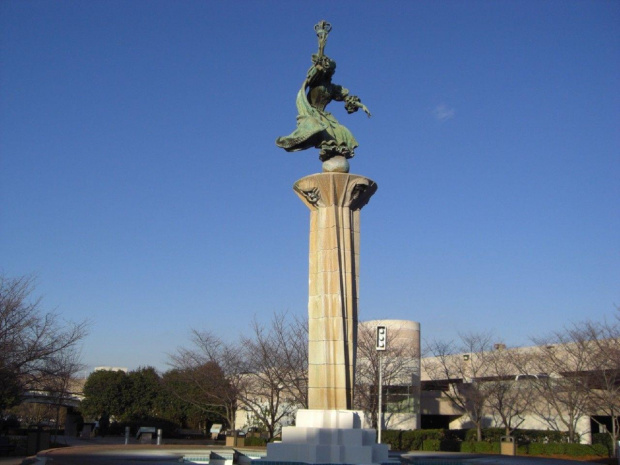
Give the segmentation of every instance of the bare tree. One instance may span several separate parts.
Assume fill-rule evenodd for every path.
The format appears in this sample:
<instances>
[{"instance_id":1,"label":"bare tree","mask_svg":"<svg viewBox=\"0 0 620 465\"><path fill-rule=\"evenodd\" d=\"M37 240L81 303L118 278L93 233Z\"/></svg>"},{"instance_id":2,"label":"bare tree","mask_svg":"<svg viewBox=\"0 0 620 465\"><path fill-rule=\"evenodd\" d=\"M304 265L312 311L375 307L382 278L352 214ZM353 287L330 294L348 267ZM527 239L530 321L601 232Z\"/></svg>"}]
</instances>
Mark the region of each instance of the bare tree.
<instances>
[{"instance_id":1,"label":"bare tree","mask_svg":"<svg viewBox=\"0 0 620 465\"><path fill-rule=\"evenodd\" d=\"M226 421L233 430L240 426L235 424L237 409L243 409L252 414L255 421L265 428L271 437L278 433L282 419L301 407L307 407L307 327L298 320L290 321L286 313L275 313L269 328L253 321L251 337L244 337L238 345L227 345L208 331L192 331L192 348L179 348L176 353L169 355L169 364L175 371L175 380L183 379L192 389L184 389L176 382L171 387L172 392L178 397L207 412L216 412L222 410ZM222 376L214 376L214 366L221 372Z\"/></svg>"},{"instance_id":2,"label":"bare tree","mask_svg":"<svg viewBox=\"0 0 620 465\"><path fill-rule=\"evenodd\" d=\"M269 334L273 339L274 347L278 352L279 367L277 374L279 380L284 387L286 394L300 408L308 408L308 326L307 319L292 317L286 313L275 313L272 319ZM257 336L258 331L254 323L254 335Z\"/></svg>"},{"instance_id":3,"label":"bare tree","mask_svg":"<svg viewBox=\"0 0 620 465\"><path fill-rule=\"evenodd\" d=\"M206 413L221 415L231 429L235 429L235 419L238 403L238 399L244 368L242 360L235 348L227 345L210 332L193 330L192 335L193 348L179 348L176 353L169 355L169 364L176 372L176 378L183 382L166 385L168 389L179 398L193 405Z\"/></svg>"},{"instance_id":4,"label":"bare tree","mask_svg":"<svg viewBox=\"0 0 620 465\"><path fill-rule=\"evenodd\" d=\"M355 407L363 410L375 429L378 425L378 408L379 368L381 364L382 373L384 422L387 427L396 414L406 414L415 416L419 414L419 379L413 379L419 377L420 361L419 344L406 337L398 337L399 328L390 328L390 340L385 351L379 353L376 349L376 327L361 323L358 328L357 360L355 378Z\"/></svg>"},{"instance_id":5,"label":"bare tree","mask_svg":"<svg viewBox=\"0 0 620 465\"><path fill-rule=\"evenodd\" d=\"M506 349L504 344L497 344L495 350L486 354L485 358L488 365L487 371L488 385L486 400L489 412L493 415L496 424L501 425L505 430L505 434L509 435L524 422L532 400L533 389L530 377L520 375L516 367L523 364L522 360L525 355L518 349Z\"/></svg>"},{"instance_id":6,"label":"bare tree","mask_svg":"<svg viewBox=\"0 0 620 465\"><path fill-rule=\"evenodd\" d=\"M45 403L36 403L26 401L8 410L11 414L19 418L21 423L29 425L48 425L55 416L55 408L53 405Z\"/></svg>"},{"instance_id":7,"label":"bare tree","mask_svg":"<svg viewBox=\"0 0 620 465\"><path fill-rule=\"evenodd\" d=\"M18 383L18 387L21 391L41 389L41 383L56 376L64 376L63 360L67 359L68 354L74 354L78 345L87 334L87 322L77 323L63 322L56 313L41 311L39 299L30 299L34 288L34 280L30 277L10 278L0 274L0 372L4 376L10 376ZM9 404L5 401L0 401L0 405Z\"/></svg>"},{"instance_id":8,"label":"bare tree","mask_svg":"<svg viewBox=\"0 0 620 465\"><path fill-rule=\"evenodd\" d=\"M275 313L269 327L265 327L255 320L252 325L252 337L242 338L242 344L246 369L239 393L239 399L242 407L249 412L256 422L265 428L270 438L278 434L283 420L289 417L300 407L307 408L307 331L297 322L289 323L285 313Z\"/></svg>"},{"instance_id":9,"label":"bare tree","mask_svg":"<svg viewBox=\"0 0 620 465\"><path fill-rule=\"evenodd\" d=\"M482 441L482 429L488 404L492 384L488 383L489 373L488 355L492 349L492 338L490 334L469 333L460 335L460 339L458 343L431 342L426 349L432 356L424 359L423 363L425 371L432 380L447 382L448 388L444 393L456 407L465 412L476 428L478 441Z\"/></svg>"},{"instance_id":10,"label":"bare tree","mask_svg":"<svg viewBox=\"0 0 620 465\"><path fill-rule=\"evenodd\" d=\"M589 373L591 369L591 361L590 350L586 344L574 343L582 337L578 328L574 327L559 331L545 338L534 339L536 346L532 348L529 355L520 369L524 374L528 374L532 379L532 386L537 394L537 399L531 405L531 410L552 429L558 431L564 430L568 432L569 442L579 442L577 431L578 422L587 412L590 393L590 383L592 379Z\"/></svg>"},{"instance_id":11,"label":"bare tree","mask_svg":"<svg viewBox=\"0 0 620 465\"><path fill-rule=\"evenodd\" d=\"M55 357L49 359L45 362L44 369L45 376L39 383L44 391L50 396L55 412L55 434L54 441L56 441L60 424L60 413L61 409L72 393L75 392L76 375L86 367L80 361L80 353L76 350L64 350Z\"/></svg>"},{"instance_id":12,"label":"bare tree","mask_svg":"<svg viewBox=\"0 0 620 465\"><path fill-rule=\"evenodd\" d=\"M605 321L598 323L588 321L575 327L573 335L573 343L581 347L583 351L587 353L590 370L587 384L589 388L588 411L592 420L598 423L601 428L609 434L613 448L613 456L616 456L616 450L620 432L619 422L620 408L620 321L613 322ZM598 418L601 416L608 417L610 425Z\"/></svg>"}]
</instances>

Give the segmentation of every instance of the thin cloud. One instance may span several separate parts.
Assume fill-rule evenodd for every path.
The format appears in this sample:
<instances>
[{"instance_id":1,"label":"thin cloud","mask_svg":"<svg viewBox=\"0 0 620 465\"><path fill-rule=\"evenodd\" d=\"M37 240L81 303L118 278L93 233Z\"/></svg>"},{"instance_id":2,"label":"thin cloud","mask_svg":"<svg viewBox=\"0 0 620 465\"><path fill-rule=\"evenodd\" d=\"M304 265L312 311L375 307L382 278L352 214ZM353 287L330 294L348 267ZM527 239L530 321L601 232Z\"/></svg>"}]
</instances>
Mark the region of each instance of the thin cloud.
<instances>
[{"instance_id":1,"label":"thin cloud","mask_svg":"<svg viewBox=\"0 0 620 465\"><path fill-rule=\"evenodd\" d=\"M456 112L454 108L449 107L444 104L440 104L434 108L432 112L434 117L440 122L444 122L451 119L455 117Z\"/></svg>"}]
</instances>

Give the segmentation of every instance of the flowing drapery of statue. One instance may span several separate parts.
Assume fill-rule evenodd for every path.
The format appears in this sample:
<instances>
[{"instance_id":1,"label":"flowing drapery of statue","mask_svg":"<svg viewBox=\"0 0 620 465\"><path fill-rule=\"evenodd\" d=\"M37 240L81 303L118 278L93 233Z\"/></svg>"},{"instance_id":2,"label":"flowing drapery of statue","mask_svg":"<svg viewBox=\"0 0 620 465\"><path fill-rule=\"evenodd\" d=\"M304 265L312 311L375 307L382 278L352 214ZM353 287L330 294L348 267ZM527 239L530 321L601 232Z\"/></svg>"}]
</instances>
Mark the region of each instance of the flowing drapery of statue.
<instances>
[{"instance_id":1,"label":"flowing drapery of statue","mask_svg":"<svg viewBox=\"0 0 620 465\"><path fill-rule=\"evenodd\" d=\"M330 113L326 111L326 107L332 100L339 101L344 101L347 112L353 113L361 109L370 117L370 112L357 96L351 95L347 89L331 82L336 69L336 62L324 54L324 50L331 25L323 20L318 23L315 27L319 43L318 53L312 55L312 65L308 71L296 98L297 114L297 127L290 135L277 138L276 145L290 152L305 150L313 147L319 149L319 157L323 163L323 172L349 172L349 164L347 160L353 157L358 144L353 134Z\"/></svg>"}]
</instances>

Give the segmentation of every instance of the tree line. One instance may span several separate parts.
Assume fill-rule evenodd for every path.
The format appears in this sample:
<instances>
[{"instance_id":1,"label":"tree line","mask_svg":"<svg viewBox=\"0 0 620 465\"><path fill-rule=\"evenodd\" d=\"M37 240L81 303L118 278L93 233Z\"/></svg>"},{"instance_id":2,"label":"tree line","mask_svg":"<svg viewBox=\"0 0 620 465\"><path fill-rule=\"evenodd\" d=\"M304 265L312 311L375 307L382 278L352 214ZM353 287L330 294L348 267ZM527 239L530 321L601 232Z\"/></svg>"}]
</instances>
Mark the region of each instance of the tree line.
<instances>
[{"instance_id":1,"label":"tree line","mask_svg":"<svg viewBox=\"0 0 620 465\"><path fill-rule=\"evenodd\" d=\"M599 322L588 321L563 328L546 337L534 339L532 347L508 348L492 335L479 333L463 334L456 341L427 343L421 366L417 347L406 344L390 344L382 357L384 426L392 413L420 413L419 390L399 399L398 386L420 386L414 380L422 368L427 378L425 389L439 389L475 426L478 440L482 440L481 429L490 418L510 436L527 418L536 418L550 431L567 431L569 442L579 442L578 424L585 416L600 424L600 430L608 433L613 444L617 442L619 434L620 388L620 320ZM226 344L209 331L193 330L190 345L171 355L169 362L184 389L171 390L176 397L211 414L216 406L221 418L231 429L254 426L264 430L270 438L277 436L282 425L289 424L297 408L307 408L307 327L305 319L293 318L285 313L275 313L269 323L253 322L250 334L241 338L240 343ZM375 328L360 324L358 335L355 398L355 408L365 412L373 428L378 424L379 355L375 348ZM237 409L247 412L247 423L241 426L235 423Z\"/></svg>"},{"instance_id":2,"label":"tree line","mask_svg":"<svg viewBox=\"0 0 620 465\"><path fill-rule=\"evenodd\" d=\"M102 435L123 433L125 426L131 426L134 433L140 426L155 426L163 429L167 436L174 435L181 428L204 429L211 423L221 421L223 410L219 405L212 405L210 409L202 408L180 398L175 394L192 392L192 396L197 400L200 396L199 388L187 384L184 377L176 370L169 370L161 375L152 367L142 367L127 373L123 371L99 370L90 374L86 381L83 391L85 397L80 406L80 411L85 418L98 420L98 433ZM215 379L223 379L217 366L202 367L204 374Z\"/></svg>"},{"instance_id":3,"label":"tree line","mask_svg":"<svg viewBox=\"0 0 620 465\"><path fill-rule=\"evenodd\" d=\"M225 343L209 331L192 330L189 347L181 347L168 357L169 370L160 375L152 368L142 368L129 372L96 371L89 376L84 387L85 399L80 407L84 415L103 420L103 428L111 420L119 424L135 424L140 421L161 421L180 428L198 428L203 430L213 423L221 423L231 430L253 427L263 432L268 440L278 435L282 426L290 424L296 410L308 407L307 387L308 331L305 319L296 318L286 313L275 313L270 321L262 323L255 320L248 335L242 337L238 343ZM360 326L358 337L358 358L356 378L356 398L357 408L365 411L375 426L377 421L378 363L375 347L374 328ZM416 348L393 344L384 354L383 375L385 384L410 383L413 375L419 368L419 354ZM245 424L237 424L237 413L241 410L245 412Z\"/></svg>"},{"instance_id":4,"label":"tree line","mask_svg":"<svg viewBox=\"0 0 620 465\"><path fill-rule=\"evenodd\" d=\"M305 317L296 318L286 313L275 313L269 322L254 321L248 334L233 343L224 342L208 330L192 330L188 347L180 347L168 357L169 370L161 373L149 366L128 373L97 371L89 376L84 387L82 414L100 420L100 426L146 421L160 421L172 428L204 429L212 423L222 423L228 428L257 427L273 439L298 408L307 408L308 329ZM509 434L522 425L527 415L533 415L546 422L549 429L568 431L571 441L577 441L577 424L586 415L606 426L614 445L618 439L618 412L620 408L620 324L616 320L579 323L533 341L537 345L529 348L507 348L488 334L467 334L454 341L434 341L427 344L422 369L431 381L427 389L439 389L476 426L479 440L485 419L492 418ZM38 300L30 298L35 283L30 277L10 278L0 275L0 412L20 403L28 390L47 391L59 401L71 391L71 383L82 368L79 359L79 345L87 333L88 322L64 322L56 313L43 311ZM373 329L361 324L359 328L356 374L355 409L364 410L374 428L378 423L378 391L379 365ZM391 344L383 355L382 370L384 386L420 385L412 380L420 372L418 348L408 345ZM384 391L382 412L419 412L419 391L406 395ZM236 425L238 410L246 411L246 424Z\"/></svg>"},{"instance_id":5,"label":"tree line","mask_svg":"<svg viewBox=\"0 0 620 465\"><path fill-rule=\"evenodd\" d=\"M509 435L523 424L528 417L538 419L548 430L568 432L568 442L579 442L578 423L587 418L598 424L601 431L608 433L613 445L617 443L619 435L620 389L620 320L598 322L587 321L569 326L546 337L533 339L534 347L508 348L497 341L492 335L479 333L462 334L457 341L429 343L426 350L428 356L423 359L423 368L430 379L436 381L435 389L440 390L467 416L476 429L479 442L484 424L490 417Z\"/></svg>"}]
</instances>

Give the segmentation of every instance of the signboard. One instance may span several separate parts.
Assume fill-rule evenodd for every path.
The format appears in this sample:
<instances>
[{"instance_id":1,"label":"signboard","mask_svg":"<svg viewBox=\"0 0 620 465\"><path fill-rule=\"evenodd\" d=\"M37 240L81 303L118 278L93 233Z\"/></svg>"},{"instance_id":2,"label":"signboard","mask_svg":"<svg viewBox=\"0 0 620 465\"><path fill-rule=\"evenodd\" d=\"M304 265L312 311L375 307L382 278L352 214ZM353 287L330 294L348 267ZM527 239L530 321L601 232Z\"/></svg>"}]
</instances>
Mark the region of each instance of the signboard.
<instances>
[{"instance_id":1,"label":"signboard","mask_svg":"<svg viewBox=\"0 0 620 465\"><path fill-rule=\"evenodd\" d=\"M377 326L376 341L376 350L381 351L385 351L387 347L387 327L385 326Z\"/></svg>"}]
</instances>

